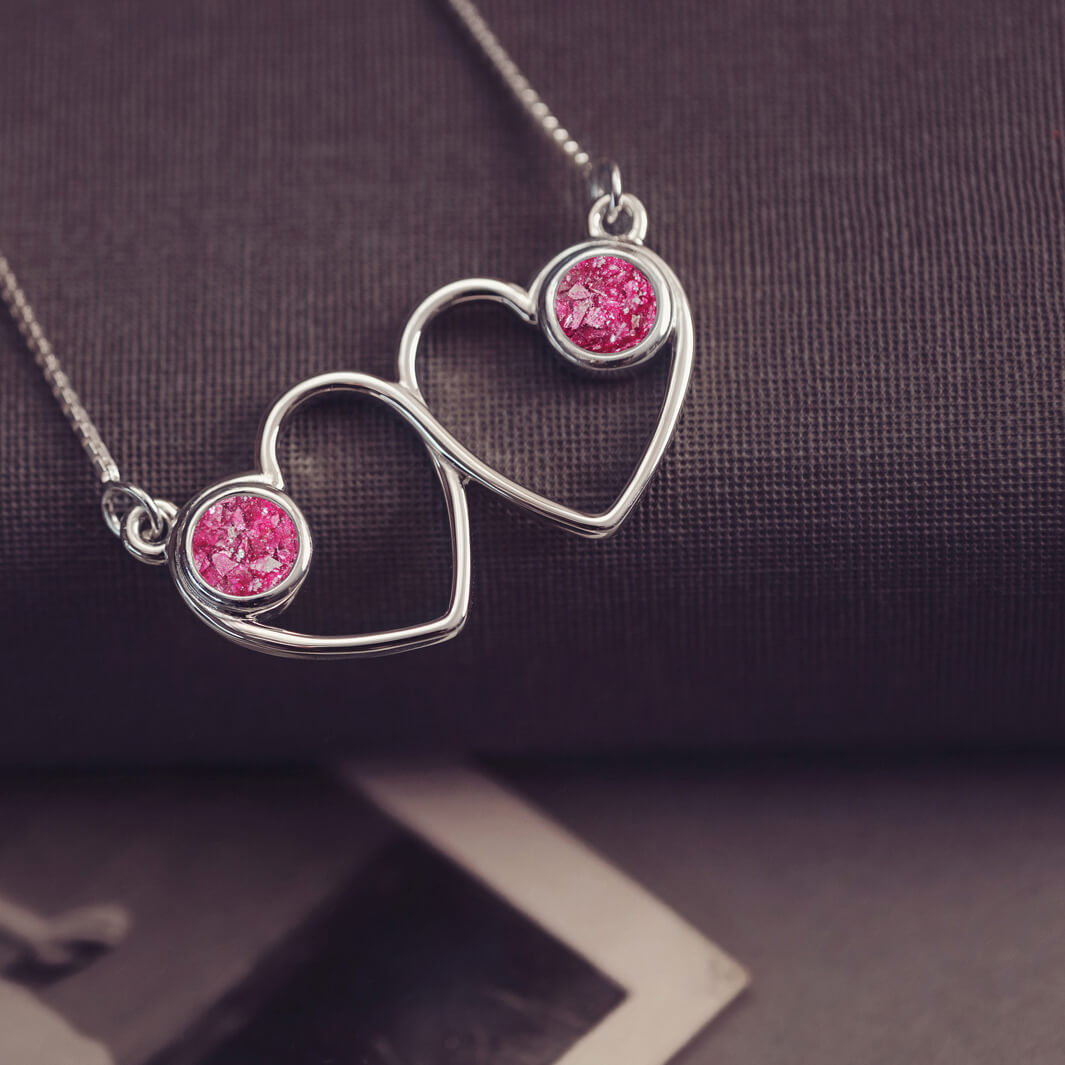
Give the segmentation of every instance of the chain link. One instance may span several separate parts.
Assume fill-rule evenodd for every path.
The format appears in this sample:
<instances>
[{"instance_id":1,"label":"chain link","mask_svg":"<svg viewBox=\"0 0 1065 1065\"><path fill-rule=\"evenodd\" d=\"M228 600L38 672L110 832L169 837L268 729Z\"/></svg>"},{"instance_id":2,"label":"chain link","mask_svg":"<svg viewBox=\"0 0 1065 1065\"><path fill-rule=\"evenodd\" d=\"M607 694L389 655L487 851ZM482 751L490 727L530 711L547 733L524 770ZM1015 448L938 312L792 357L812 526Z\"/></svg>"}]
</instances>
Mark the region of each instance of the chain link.
<instances>
[{"instance_id":1,"label":"chain link","mask_svg":"<svg viewBox=\"0 0 1065 1065\"><path fill-rule=\"evenodd\" d=\"M66 419L81 443L102 483L115 491L105 490L103 503L104 515L109 528L119 536L129 521L130 513L120 518L115 509L115 492L129 496L137 511L135 534L147 514L151 531L158 538L167 516L159 509L165 501L155 501L143 489L122 483L119 469L97 428L88 415L41 327L8 261L0 250L0 293ZM447 0L449 6L497 72L504 85L525 112L588 183L591 199L596 202L603 193L609 193L606 215L611 222L616 218L623 197L617 164L605 162L593 167L590 155L559 121L500 43L471 0Z\"/></svg>"},{"instance_id":2,"label":"chain link","mask_svg":"<svg viewBox=\"0 0 1065 1065\"><path fill-rule=\"evenodd\" d=\"M105 483L120 480L118 467L94 424L88 416L41 327L32 308L18 282L16 275L4 255L0 251L0 293L63 413L89 457L101 481Z\"/></svg>"},{"instance_id":3,"label":"chain link","mask_svg":"<svg viewBox=\"0 0 1065 1065\"><path fill-rule=\"evenodd\" d=\"M588 178L591 168L591 156L559 121L506 51L471 0L447 0L451 9L464 25L475 42L490 62L513 97L544 134L578 170L582 177Z\"/></svg>"},{"instance_id":4,"label":"chain link","mask_svg":"<svg viewBox=\"0 0 1065 1065\"><path fill-rule=\"evenodd\" d=\"M119 468L72 386L5 256L0 251L0 294L63 413L90 459L104 487L101 503L105 523L135 557L152 565L165 561L165 548L176 507L168 501L155 499L143 489L121 481ZM117 505L121 499L127 504L125 513L120 512ZM140 530L146 519L148 527L146 534Z\"/></svg>"}]
</instances>

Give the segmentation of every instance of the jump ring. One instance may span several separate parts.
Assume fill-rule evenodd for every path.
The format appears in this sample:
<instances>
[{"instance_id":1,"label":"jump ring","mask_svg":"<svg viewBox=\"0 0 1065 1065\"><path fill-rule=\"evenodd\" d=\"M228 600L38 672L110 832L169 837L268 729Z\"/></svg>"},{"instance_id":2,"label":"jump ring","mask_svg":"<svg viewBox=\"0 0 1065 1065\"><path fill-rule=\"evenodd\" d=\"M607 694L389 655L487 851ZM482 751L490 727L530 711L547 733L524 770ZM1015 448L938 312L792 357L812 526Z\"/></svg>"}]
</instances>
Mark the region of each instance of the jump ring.
<instances>
[{"instance_id":1,"label":"jump ring","mask_svg":"<svg viewBox=\"0 0 1065 1065\"><path fill-rule=\"evenodd\" d=\"M151 515L147 508L140 504L135 505L126 515L121 524L120 536L127 551L140 561L153 565L166 564L166 552L171 526L179 508L173 503L166 500L153 501L160 516L161 524L158 534L149 524L149 535L145 534L141 529L146 519L150 519Z\"/></svg>"},{"instance_id":2,"label":"jump ring","mask_svg":"<svg viewBox=\"0 0 1065 1065\"><path fill-rule=\"evenodd\" d=\"M604 193L591 207L588 218L589 236L598 239L611 237L641 244L646 236L648 222L646 208L637 197L629 193L622 193L619 203L619 214L626 211L631 219L626 233L613 233L607 230L609 221L610 193Z\"/></svg>"},{"instance_id":3,"label":"jump ring","mask_svg":"<svg viewBox=\"0 0 1065 1065\"><path fill-rule=\"evenodd\" d=\"M135 507L141 507L149 518L153 535L158 538L164 531L165 520L159 504L147 491L129 482L111 481L104 486L101 502L101 507L105 523L115 536L121 537L124 521L116 509L116 496L122 496Z\"/></svg>"},{"instance_id":4,"label":"jump ring","mask_svg":"<svg viewBox=\"0 0 1065 1065\"><path fill-rule=\"evenodd\" d=\"M612 225L617 219L622 209L623 189L620 168L616 162L604 159L598 162L592 171L589 180L589 191L591 200L596 203L603 195L610 195L609 208L607 214L607 222Z\"/></svg>"}]
</instances>

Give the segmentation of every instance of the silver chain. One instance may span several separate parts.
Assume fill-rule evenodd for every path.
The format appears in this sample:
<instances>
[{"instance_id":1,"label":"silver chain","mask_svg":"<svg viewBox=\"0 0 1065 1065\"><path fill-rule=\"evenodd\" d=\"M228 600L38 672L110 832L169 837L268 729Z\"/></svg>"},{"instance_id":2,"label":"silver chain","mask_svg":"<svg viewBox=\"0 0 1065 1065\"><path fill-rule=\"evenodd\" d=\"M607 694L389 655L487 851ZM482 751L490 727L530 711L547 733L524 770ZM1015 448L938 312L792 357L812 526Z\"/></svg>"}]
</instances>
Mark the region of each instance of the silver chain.
<instances>
[{"instance_id":1,"label":"silver chain","mask_svg":"<svg viewBox=\"0 0 1065 1065\"><path fill-rule=\"evenodd\" d=\"M64 415L84 449L104 487L101 506L105 523L135 557L149 563L160 564L163 560L166 537L176 509L169 501L156 499L138 486L122 481L118 466L62 367L7 259L0 250L0 294Z\"/></svg>"},{"instance_id":2,"label":"silver chain","mask_svg":"<svg viewBox=\"0 0 1065 1065\"><path fill-rule=\"evenodd\" d=\"M608 159L593 161L589 153L561 122L534 88L492 31L472 0L446 0L448 5L493 67L508 92L543 134L577 170L587 182L590 201L594 202L607 193L611 196L605 218L612 225L622 211L622 189L620 171L616 163Z\"/></svg>"},{"instance_id":3,"label":"silver chain","mask_svg":"<svg viewBox=\"0 0 1065 1065\"><path fill-rule=\"evenodd\" d=\"M0 294L62 411L82 445L104 487L102 506L105 522L135 556L146 562L161 563L168 529L176 508L170 502L155 498L139 486L123 481L117 464L74 390L2 250L0 250ZM498 40L471 0L447 0L448 5L470 34L517 103L587 181L592 201L609 196L604 215L613 224L625 203L618 166L607 159L594 165L590 156L551 111Z\"/></svg>"},{"instance_id":4,"label":"silver chain","mask_svg":"<svg viewBox=\"0 0 1065 1065\"><path fill-rule=\"evenodd\" d=\"M41 327L8 261L0 250L0 293L56 400L89 457L101 481L105 483L120 480L120 475L117 465L94 424L88 416Z\"/></svg>"},{"instance_id":5,"label":"silver chain","mask_svg":"<svg viewBox=\"0 0 1065 1065\"><path fill-rule=\"evenodd\" d=\"M588 176L591 166L591 157L560 122L530 83L504 48L471 0L447 0L450 7L495 69L509 92L548 138L578 170L582 176Z\"/></svg>"}]
</instances>

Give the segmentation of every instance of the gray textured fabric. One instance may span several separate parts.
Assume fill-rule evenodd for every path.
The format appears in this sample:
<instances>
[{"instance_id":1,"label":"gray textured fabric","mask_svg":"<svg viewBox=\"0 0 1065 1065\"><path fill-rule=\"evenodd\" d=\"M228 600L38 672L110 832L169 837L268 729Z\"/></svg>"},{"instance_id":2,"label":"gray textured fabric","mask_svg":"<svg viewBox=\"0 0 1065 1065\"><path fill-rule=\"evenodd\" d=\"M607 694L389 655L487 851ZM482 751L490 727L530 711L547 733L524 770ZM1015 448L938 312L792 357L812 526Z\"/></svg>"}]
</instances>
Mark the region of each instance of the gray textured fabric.
<instances>
[{"instance_id":1,"label":"gray textured fabric","mask_svg":"<svg viewBox=\"0 0 1065 1065\"><path fill-rule=\"evenodd\" d=\"M702 4L492 3L485 14L554 108L590 146L615 155L652 216L649 240L686 283L696 316L697 370L677 440L643 506L613 541L592 544L530 522L481 490L470 490L475 556L472 621L451 645L384 662L313 665L265 660L218 641L183 608L164 573L135 565L101 527L88 468L9 324L0 325L0 544L9 572L2 639L6 669L1 759L295 756L369 745L548 745L1059 741L1065 733L1065 484L1062 355L1065 336L1065 23L1058 3ZM410 0L366 7L341 3L0 3L0 240L126 475L177 501L250 464L257 422L276 393L311 372L350 367L391 376L398 333L413 303L443 282L484 273L522 282L583 232L580 191L503 96L440 4ZM420 620L444 608L448 580L443 510L427 458L409 430L377 408L353 400L302 414L284 443L294 493L316 530L315 570L288 621L345 632ZM504 311L458 310L431 335L426 391L455 432L507 472L573 502L605 502L629 470L655 416L664 365L619 384L578 379Z\"/></svg>"}]
</instances>

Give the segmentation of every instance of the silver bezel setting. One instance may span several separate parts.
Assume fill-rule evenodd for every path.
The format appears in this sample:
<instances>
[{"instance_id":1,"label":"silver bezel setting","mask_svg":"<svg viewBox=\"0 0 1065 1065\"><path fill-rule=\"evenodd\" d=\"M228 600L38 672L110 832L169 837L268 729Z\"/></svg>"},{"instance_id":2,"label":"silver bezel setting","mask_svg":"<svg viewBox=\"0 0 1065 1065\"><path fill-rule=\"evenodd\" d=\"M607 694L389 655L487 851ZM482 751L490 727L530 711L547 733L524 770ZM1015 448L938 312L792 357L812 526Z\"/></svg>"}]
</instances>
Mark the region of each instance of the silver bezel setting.
<instances>
[{"instance_id":1,"label":"silver bezel setting","mask_svg":"<svg viewBox=\"0 0 1065 1065\"><path fill-rule=\"evenodd\" d=\"M651 359L668 340L674 328L674 311L669 284L650 256L638 245L622 240L592 240L568 249L551 260L530 289L538 294L537 316L543 332L554 349L568 362L584 370L598 373L633 368ZM558 287L571 269L580 263L602 255L626 260L645 276L654 290L656 305L656 318L651 330L639 344L619 352L603 353L589 351L574 343L565 333L556 313L555 302Z\"/></svg>"},{"instance_id":2,"label":"silver bezel setting","mask_svg":"<svg viewBox=\"0 0 1065 1065\"><path fill-rule=\"evenodd\" d=\"M590 538L609 537L620 527L639 500L658 467L674 433L690 382L694 351L694 330L690 308L683 288L670 267L639 243L644 220L637 201L631 237L609 239L599 236L569 248L551 260L527 288L493 278L471 278L447 284L426 297L410 315L401 337L397 361L399 387L417 396L423 408L417 426L430 447L458 470L512 503L571 532ZM606 370L624 371L633 365L633 351L642 363L669 341L672 352L668 377L657 422L636 467L612 504L600 512L584 511L558 502L514 481L478 457L434 418L426 407L418 382L418 357L423 334L436 315L462 303L485 302L503 305L528 325L541 325L542 296L559 270L588 253L626 254L651 280L662 309L656 322L657 328L646 350L633 349L605 363L600 355L574 347L567 352L556 349L574 365L601 375ZM606 209L606 196L593 207L593 213Z\"/></svg>"},{"instance_id":3,"label":"silver bezel setting","mask_svg":"<svg viewBox=\"0 0 1065 1065\"><path fill-rule=\"evenodd\" d=\"M377 656L435 644L451 638L463 627L469 607L471 560L469 517L463 482L471 478L516 505L578 535L599 539L613 534L631 513L658 467L675 431L691 378L695 333L686 294L671 268L642 244L647 218L636 198L621 199L631 218L625 236L604 236L608 196L594 203L589 220L591 239L562 251L542 269L528 289L493 278L472 278L450 283L430 294L413 310L400 337L396 383L360 372L329 372L300 382L278 398L261 423L257 445L259 470L222 481L201 493L179 513L168 537L166 555L181 595L203 622L232 641L265 653L287 657L319 656L342 657ZM390 630L360 634L313 635L266 624L263 616L282 609L298 591L310 560L310 531L298 508L287 495L277 455L277 439L286 420L297 409L317 396L335 392L359 392L385 404L407 421L427 446L443 490L450 526L453 569L447 612L430 621ZM586 512L545 497L512 480L473 454L435 418L417 382L417 356L424 330L437 315L452 306L477 300L504 305L530 326L539 326L559 354L571 364L597 373L626 370L648 360L669 341L672 352L668 376L656 424L634 469L612 504L600 512ZM275 501L293 516L300 539L300 552L292 573L274 589L254 597L228 596L205 584L191 562L191 531L206 507L231 494L250 494ZM554 313L554 296L562 276L576 263L595 255L613 255L629 261L647 277L655 292L657 311L652 329L640 344L618 353L587 352L564 335Z\"/></svg>"},{"instance_id":4,"label":"silver bezel setting","mask_svg":"<svg viewBox=\"0 0 1065 1065\"><path fill-rule=\"evenodd\" d=\"M171 556L171 566L174 578L183 596L193 605L236 617L260 617L278 613L289 604L306 578L312 555L311 529L301 511L287 494L250 477L215 485L199 495L183 508L176 520L171 542L178 546ZM192 536L204 512L218 502L233 496L251 496L273 502L287 513L296 527L298 551L292 570L285 578L271 589L251 596L236 596L219 591L204 580L195 567L192 554Z\"/></svg>"},{"instance_id":5,"label":"silver bezel setting","mask_svg":"<svg viewBox=\"0 0 1065 1065\"><path fill-rule=\"evenodd\" d=\"M183 600L204 623L231 641L264 653L284 657L326 657L345 658L385 655L442 642L456 635L464 625L469 607L471 576L470 522L461 473L434 447L433 419L418 391L362 373L344 371L323 374L301 381L278 398L261 423L258 443L259 471L228 478L203 491L180 511L172 527L167 552L171 573ZM452 551L452 577L448 609L435 619L395 629L355 634L317 635L290 630L268 623L268 618L288 605L299 590L311 561L311 531L298 507L284 491L285 484L277 457L277 442L282 427L292 412L316 397L335 392L358 392L386 404L410 424L426 444L445 496ZM272 500L287 511L298 528L299 552L292 572L273 589L254 597L229 596L204 583L192 563L191 534L204 509L220 499L236 493Z\"/></svg>"}]
</instances>

